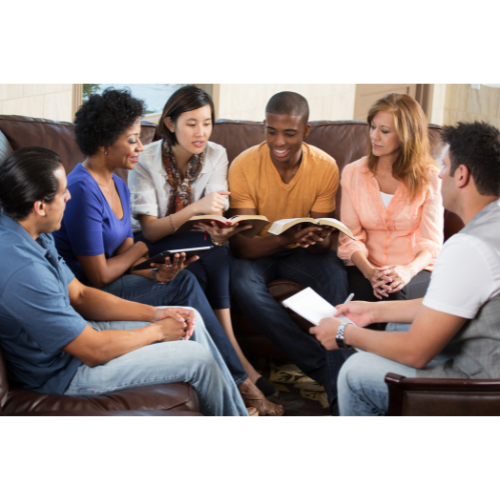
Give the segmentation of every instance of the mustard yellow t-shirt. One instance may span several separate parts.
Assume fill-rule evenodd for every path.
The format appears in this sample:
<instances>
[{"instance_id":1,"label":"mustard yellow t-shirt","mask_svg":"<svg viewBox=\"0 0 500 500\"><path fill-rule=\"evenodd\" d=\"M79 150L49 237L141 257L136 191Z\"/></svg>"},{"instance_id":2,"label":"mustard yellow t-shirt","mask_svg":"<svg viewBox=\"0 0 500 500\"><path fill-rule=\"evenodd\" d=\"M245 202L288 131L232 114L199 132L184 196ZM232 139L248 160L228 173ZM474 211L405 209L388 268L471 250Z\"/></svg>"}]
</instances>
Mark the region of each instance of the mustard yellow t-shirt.
<instances>
[{"instance_id":1,"label":"mustard yellow t-shirt","mask_svg":"<svg viewBox=\"0 0 500 500\"><path fill-rule=\"evenodd\" d=\"M305 217L309 216L311 211L323 213L332 212L335 208L335 197L339 183L339 171L335 160L325 152L313 146L302 143L302 162L296 174L288 185L284 183L272 162L269 149L266 142L248 149L235 158L229 170L230 209L255 209L258 215L265 215L271 223L281 219ZM258 234L262 236L269 236L268 225Z\"/></svg>"}]
</instances>

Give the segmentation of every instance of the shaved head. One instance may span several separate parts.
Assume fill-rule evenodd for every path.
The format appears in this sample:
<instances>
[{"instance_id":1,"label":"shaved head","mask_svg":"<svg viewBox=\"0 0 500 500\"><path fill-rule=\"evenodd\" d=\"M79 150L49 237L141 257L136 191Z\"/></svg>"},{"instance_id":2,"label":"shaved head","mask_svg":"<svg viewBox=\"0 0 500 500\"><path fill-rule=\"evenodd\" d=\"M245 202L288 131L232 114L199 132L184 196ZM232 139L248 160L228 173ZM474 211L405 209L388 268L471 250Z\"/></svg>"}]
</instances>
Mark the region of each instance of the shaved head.
<instances>
[{"instance_id":1,"label":"shaved head","mask_svg":"<svg viewBox=\"0 0 500 500\"><path fill-rule=\"evenodd\" d=\"M294 92L285 91L275 94L269 101L264 112L273 114L295 116L302 116L306 125L309 118L309 107L306 99L301 95Z\"/></svg>"}]
</instances>

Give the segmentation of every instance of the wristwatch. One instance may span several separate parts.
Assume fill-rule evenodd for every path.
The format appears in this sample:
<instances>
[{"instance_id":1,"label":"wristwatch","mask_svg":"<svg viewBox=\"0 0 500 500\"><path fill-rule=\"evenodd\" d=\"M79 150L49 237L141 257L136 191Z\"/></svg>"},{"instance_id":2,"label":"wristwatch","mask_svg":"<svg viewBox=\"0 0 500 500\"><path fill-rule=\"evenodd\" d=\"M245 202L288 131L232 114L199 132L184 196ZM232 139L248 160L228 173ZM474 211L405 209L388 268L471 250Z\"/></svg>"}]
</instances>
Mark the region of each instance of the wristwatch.
<instances>
[{"instance_id":1,"label":"wristwatch","mask_svg":"<svg viewBox=\"0 0 500 500\"><path fill-rule=\"evenodd\" d=\"M341 323L338 329L336 336L336 341L338 348L342 350L346 350L351 349L352 346L349 345L345 343L344 338L344 331L346 326L350 324L351 323L346 322L342 322L344 323Z\"/></svg>"}]
</instances>

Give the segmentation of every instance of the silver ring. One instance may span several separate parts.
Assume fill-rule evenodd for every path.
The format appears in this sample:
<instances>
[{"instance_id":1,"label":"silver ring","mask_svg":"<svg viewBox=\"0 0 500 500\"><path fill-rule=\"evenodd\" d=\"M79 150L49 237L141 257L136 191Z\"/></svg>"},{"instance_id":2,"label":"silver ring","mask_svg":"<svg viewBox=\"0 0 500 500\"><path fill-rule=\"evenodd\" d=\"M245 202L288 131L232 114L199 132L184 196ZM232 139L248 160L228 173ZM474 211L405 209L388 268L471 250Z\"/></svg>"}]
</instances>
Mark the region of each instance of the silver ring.
<instances>
[{"instance_id":1,"label":"silver ring","mask_svg":"<svg viewBox=\"0 0 500 500\"><path fill-rule=\"evenodd\" d=\"M174 266L171 264L169 265L165 264L166 265L164 266L169 268Z\"/></svg>"}]
</instances>

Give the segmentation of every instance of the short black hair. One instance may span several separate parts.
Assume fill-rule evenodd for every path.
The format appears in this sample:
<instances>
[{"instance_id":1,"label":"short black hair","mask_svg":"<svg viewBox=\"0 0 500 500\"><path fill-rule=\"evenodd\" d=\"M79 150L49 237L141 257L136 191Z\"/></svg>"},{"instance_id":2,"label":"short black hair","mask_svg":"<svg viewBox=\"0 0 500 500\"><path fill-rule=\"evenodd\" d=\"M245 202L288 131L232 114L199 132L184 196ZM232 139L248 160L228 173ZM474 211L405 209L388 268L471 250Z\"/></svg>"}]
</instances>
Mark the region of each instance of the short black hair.
<instances>
[{"instance_id":1,"label":"short black hair","mask_svg":"<svg viewBox=\"0 0 500 500\"><path fill-rule=\"evenodd\" d=\"M54 171L62 166L60 157L54 152L42 147L26 147L19 149L8 155L0 165L0 204L3 208L5 214L16 220L24 220L30 213L35 202L40 200L51 202L54 198L59 188L59 182L54 175Z\"/></svg>"},{"instance_id":2,"label":"short black hair","mask_svg":"<svg viewBox=\"0 0 500 500\"><path fill-rule=\"evenodd\" d=\"M170 117L174 125L182 113L195 110L210 104L211 110L212 127L215 125L214 105L210 95L200 88L193 85L187 85L182 87L172 94L165 104L159 124L159 133L170 145L174 145L178 144L175 134L168 129L164 122L166 117Z\"/></svg>"},{"instance_id":3,"label":"short black hair","mask_svg":"<svg viewBox=\"0 0 500 500\"><path fill-rule=\"evenodd\" d=\"M132 97L129 89L117 90L109 86L101 95L95 93L89 97L88 101L83 104L75 114L74 129L77 144L84 155L91 156L97 152L99 147L107 147L112 145L122 133L134 124L136 120L144 115L145 111L144 101Z\"/></svg>"},{"instance_id":4,"label":"short black hair","mask_svg":"<svg viewBox=\"0 0 500 500\"><path fill-rule=\"evenodd\" d=\"M464 165L469 169L479 194L486 196L500 196L500 131L489 123L475 121L474 123L468 123L458 122L456 126L444 126L442 133L442 140L449 145L449 155L451 164L450 175L454 176L455 171L460 165Z\"/></svg>"},{"instance_id":5,"label":"short black hair","mask_svg":"<svg viewBox=\"0 0 500 500\"><path fill-rule=\"evenodd\" d=\"M297 93L288 91L284 91L278 93L271 97L271 98L267 104L265 111L266 113L295 116L302 116L306 125L309 119L309 108L307 100L301 95Z\"/></svg>"}]
</instances>

